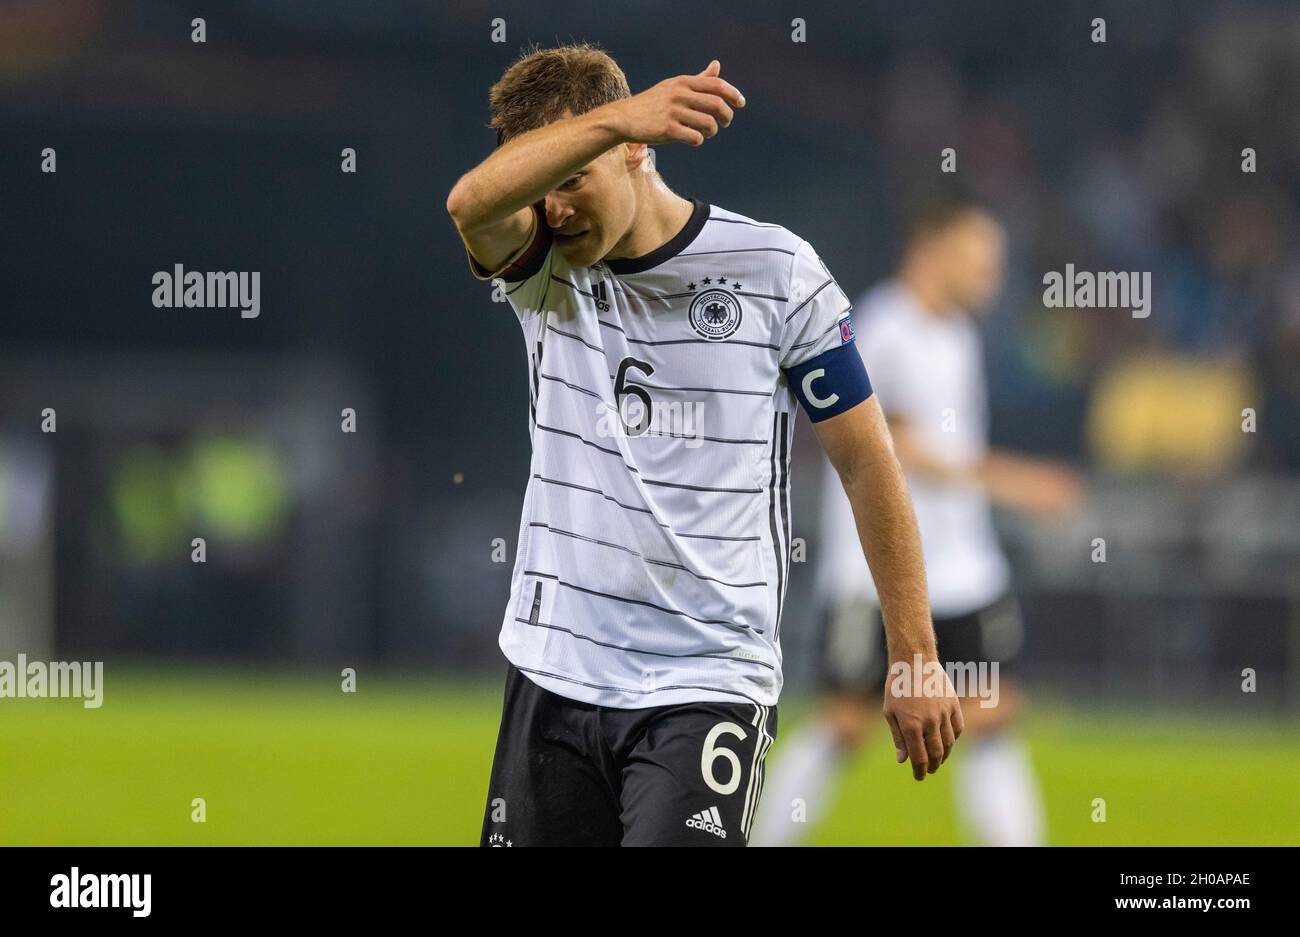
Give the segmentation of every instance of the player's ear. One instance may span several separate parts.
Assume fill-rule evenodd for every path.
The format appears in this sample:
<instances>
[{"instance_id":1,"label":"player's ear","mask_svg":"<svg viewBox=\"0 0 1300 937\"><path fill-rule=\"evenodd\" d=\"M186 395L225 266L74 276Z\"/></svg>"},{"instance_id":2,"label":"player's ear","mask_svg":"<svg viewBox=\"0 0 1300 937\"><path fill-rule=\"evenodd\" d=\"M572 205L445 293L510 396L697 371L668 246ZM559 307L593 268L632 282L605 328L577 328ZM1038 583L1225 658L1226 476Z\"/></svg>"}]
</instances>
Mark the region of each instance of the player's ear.
<instances>
[{"instance_id":1,"label":"player's ear","mask_svg":"<svg viewBox=\"0 0 1300 937\"><path fill-rule=\"evenodd\" d=\"M623 144L625 151L625 163L629 172L642 171L650 171L653 167L653 162L648 145L641 142Z\"/></svg>"}]
</instances>

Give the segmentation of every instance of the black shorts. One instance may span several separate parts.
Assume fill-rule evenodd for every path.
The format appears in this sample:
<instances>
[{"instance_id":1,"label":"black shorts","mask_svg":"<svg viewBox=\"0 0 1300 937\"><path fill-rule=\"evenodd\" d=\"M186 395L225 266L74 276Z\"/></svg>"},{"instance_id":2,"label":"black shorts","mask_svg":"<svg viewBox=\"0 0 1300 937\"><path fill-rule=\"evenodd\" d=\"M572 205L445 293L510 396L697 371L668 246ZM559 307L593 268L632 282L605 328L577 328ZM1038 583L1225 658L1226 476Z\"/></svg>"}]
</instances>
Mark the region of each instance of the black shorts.
<instances>
[{"instance_id":1,"label":"black shorts","mask_svg":"<svg viewBox=\"0 0 1300 937\"><path fill-rule=\"evenodd\" d=\"M820 617L819 638L819 676L822 687L828 691L882 693L888 672L884 623L877 603L864 597L840 601L825 608ZM1008 593L988 606L964 615L932 618L941 662L986 663L997 662L1000 676L1009 675L1023 640L1023 627L1018 604L1013 594Z\"/></svg>"},{"instance_id":2,"label":"black shorts","mask_svg":"<svg viewBox=\"0 0 1300 937\"><path fill-rule=\"evenodd\" d=\"M640 709L617 709L578 702L543 689L511 665L507 676L503 714L492 768L481 838L483 846L566 845L654 845L745 846L763 784L763 760L776 734L776 709L751 703L705 702Z\"/></svg>"}]
</instances>

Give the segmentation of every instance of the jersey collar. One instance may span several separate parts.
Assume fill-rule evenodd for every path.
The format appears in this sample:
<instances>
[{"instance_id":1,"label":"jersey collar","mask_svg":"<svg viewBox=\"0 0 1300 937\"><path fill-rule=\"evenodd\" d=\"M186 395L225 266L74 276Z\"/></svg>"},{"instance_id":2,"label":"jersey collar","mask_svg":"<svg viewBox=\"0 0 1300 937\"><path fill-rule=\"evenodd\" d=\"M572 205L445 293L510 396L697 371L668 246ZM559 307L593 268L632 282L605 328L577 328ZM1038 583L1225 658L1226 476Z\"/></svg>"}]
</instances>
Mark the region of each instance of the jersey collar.
<instances>
[{"instance_id":1,"label":"jersey collar","mask_svg":"<svg viewBox=\"0 0 1300 937\"><path fill-rule=\"evenodd\" d=\"M614 275L635 274L652 268L670 259L678 254L696 238L709 216L711 206L692 196L693 211L685 225L676 235L659 247L641 257L629 258L607 259L603 262Z\"/></svg>"}]
</instances>

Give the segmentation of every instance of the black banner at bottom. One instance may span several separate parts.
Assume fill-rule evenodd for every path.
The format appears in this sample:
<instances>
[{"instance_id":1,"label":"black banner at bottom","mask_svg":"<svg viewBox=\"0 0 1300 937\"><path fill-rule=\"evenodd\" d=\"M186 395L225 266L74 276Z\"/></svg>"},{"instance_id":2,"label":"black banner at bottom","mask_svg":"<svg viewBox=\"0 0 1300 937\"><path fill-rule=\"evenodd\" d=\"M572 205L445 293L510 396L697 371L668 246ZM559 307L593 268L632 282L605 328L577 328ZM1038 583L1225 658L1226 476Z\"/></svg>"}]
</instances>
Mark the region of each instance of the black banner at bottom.
<instances>
[{"instance_id":1,"label":"black banner at bottom","mask_svg":"<svg viewBox=\"0 0 1300 937\"><path fill-rule=\"evenodd\" d=\"M427 848L60 848L0 850L5 867L0 893L6 924L33 919L70 925L147 927L151 925L269 923L346 925L407 921L416 913L437 930L439 922L460 931L462 915L481 915L485 927L509 919L543 918L564 927L565 916L581 913L586 923L667 915L702 902L722 919L743 910L727 896L761 895L765 906L806 912L810 925L842 903L869 909L874 919L998 925L1140 917L1150 922L1163 917L1181 926L1194 918L1225 926L1257 911L1285 913L1294 897L1281 895L1295 857L1291 850L1271 848L1077 848L1009 850L875 848L825 850L816 861L790 850L732 850L724 863L709 851L624 850L616 856L570 849L561 857L546 850L455 850ZM591 918L596 906L624 914L626 918Z\"/></svg>"}]
</instances>

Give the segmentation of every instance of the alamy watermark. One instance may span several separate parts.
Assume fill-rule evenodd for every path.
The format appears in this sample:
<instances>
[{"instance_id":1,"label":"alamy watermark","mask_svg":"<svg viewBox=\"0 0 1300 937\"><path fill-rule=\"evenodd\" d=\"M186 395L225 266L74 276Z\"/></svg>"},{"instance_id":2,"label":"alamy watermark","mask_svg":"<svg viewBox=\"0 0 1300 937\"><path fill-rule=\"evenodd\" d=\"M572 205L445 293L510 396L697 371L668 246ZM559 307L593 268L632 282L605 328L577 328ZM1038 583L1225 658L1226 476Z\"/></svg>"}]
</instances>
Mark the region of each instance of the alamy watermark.
<instances>
[{"instance_id":1,"label":"alamy watermark","mask_svg":"<svg viewBox=\"0 0 1300 937\"><path fill-rule=\"evenodd\" d=\"M944 664L936 660L925 661L920 654L914 654L911 662L903 660L892 662L889 668L888 689L892 696L943 697L955 692L956 696L965 699L978 699L981 708L995 708L999 699L999 661L950 661Z\"/></svg>"},{"instance_id":2,"label":"alamy watermark","mask_svg":"<svg viewBox=\"0 0 1300 937\"><path fill-rule=\"evenodd\" d=\"M597 405L597 434L602 437L654 435L679 437L685 439L685 447L689 449L698 448L704 440L702 429L705 408L703 401L647 401L630 395L620 397L618 410L604 403Z\"/></svg>"},{"instance_id":3,"label":"alamy watermark","mask_svg":"<svg viewBox=\"0 0 1300 937\"><path fill-rule=\"evenodd\" d=\"M62 909L92 908L101 909L130 909L134 917L141 918L151 916L151 874L102 874L82 873L78 866L72 866L69 874L55 874L50 881L51 889L50 902L51 908Z\"/></svg>"},{"instance_id":4,"label":"alamy watermark","mask_svg":"<svg viewBox=\"0 0 1300 937\"><path fill-rule=\"evenodd\" d=\"M1073 264L1067 264L1064 272L1050 271L1043 275L1043 305L1048 308L1102 308L1131 309L1132 318L1147 318L1151 310L1151 273L1105 271L1096 273L1088 271L1076 271Z\"/></svg>"},{"instance_id":5,"label":"alamy watermark","mask_svg":"<svg viewBox=\"0 0 1300 937\"><path fill-rule=\"evenodd\" d=\"M103 704L103 662L28 661L26 655L19 653L16 662L0 660L0 698L81 698L86 709L97 709Z\"/></svg>"},{"instance_id":6,"label":"alamy watermark","mask_svg":"<svg viewBox=\"0 0 1300 937\"><path fill-rule=\"evenodd\" d=\"M150 280L155 287L152 297L154 308L240 308L242 318L251 319L260 316L260 271L216 272L184 271L182 264L175 264L172 271L157 271Z\"/></svg>"}]
</instances>

